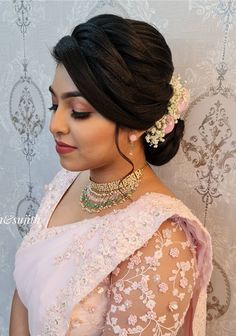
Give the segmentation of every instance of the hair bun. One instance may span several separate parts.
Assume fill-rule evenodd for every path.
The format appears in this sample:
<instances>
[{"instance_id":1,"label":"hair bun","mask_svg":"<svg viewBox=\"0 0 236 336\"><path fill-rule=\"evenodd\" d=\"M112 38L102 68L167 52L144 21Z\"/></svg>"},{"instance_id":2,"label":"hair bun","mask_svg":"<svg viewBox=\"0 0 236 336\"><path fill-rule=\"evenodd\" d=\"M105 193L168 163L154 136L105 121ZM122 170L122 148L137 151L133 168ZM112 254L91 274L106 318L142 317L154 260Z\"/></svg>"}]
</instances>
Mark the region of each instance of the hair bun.
<instances>
[{"instance_id":1,"label":"hair bun","mask_svg":"<svg viewBox=\"0 0 236 336\"><path fill-rule=\"evenodd\" d=\"M169 161L175 156L179 148L181 140L184 134L184 130L185 126L184 121L185 120L179 119L174 128L170 133L165 136L165 141L159 143L157 148L151 147L145 139L145 132L142 137L143 139L146 161L155 166L160 166L167 163Z\"/></svg>"}]
</instances>

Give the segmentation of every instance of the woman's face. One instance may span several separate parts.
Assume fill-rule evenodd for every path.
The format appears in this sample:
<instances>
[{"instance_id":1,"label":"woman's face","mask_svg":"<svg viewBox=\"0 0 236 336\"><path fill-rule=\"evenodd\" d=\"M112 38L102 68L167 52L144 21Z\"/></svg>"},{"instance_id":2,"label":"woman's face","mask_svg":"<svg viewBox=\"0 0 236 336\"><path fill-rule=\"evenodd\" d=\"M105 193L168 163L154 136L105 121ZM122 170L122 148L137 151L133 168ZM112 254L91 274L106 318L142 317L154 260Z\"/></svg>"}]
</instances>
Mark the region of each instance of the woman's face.
<instances>
[{"instance_id":1,"label":"woman's face","mask_svg":"<svg viewBox=\"0 0 236 336\"><path fill-rule=\"evenodd\" d=\"M52 93L52 114L50 124L50 130L55 140L65 143L76 148L70 152L65 153L59 150L60 160L62 166L66 169L72 171L80 171L90 169L95 169L114 164L118 160L123 160L119 153L115 144L115 123L105 118L95 110L91 104L83 97L79 95L78 89L73 82L65 68L61 63L56 68L55 75L50 90ZM126 155L128 151L128 133L120 129L119 138L119 146L122 152ZM67 92L77 92L78 96L73 97L69 94L65 97Z\"/></svg>"}]
</instances>

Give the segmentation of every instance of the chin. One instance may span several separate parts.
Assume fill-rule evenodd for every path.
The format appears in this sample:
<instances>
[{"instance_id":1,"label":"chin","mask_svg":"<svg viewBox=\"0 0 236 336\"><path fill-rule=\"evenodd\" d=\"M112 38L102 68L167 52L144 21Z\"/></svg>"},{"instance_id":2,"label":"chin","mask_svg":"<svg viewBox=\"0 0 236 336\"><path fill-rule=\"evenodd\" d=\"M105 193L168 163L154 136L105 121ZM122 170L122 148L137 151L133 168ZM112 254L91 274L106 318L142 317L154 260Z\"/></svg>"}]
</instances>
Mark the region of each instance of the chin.
<instances>
[{"instance_id":1,"label":"chin","mask_svg":"<svg viewBox=\"0 0 236 336\"><path fill-rule=\"evenodd\" d=\"M88 168L81 164L75 163L71 161L70 163L69 161L62 159L64 158L60 158L60 163L63 168L69 171L74 171L74 172L87 170Z\"/></svg>"}]
</instances>

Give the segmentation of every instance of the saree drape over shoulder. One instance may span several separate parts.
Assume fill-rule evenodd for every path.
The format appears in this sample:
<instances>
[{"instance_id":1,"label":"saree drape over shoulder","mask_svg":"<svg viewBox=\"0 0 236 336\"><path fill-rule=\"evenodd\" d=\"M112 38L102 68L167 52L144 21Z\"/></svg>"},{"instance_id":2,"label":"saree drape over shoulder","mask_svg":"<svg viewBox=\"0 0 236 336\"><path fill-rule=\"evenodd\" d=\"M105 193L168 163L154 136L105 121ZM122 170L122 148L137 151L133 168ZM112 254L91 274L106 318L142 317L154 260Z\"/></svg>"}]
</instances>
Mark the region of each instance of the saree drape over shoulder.
<instances>
[{"instance_id":1,"label":"saree drape over shoulder","mask_svg":"<svg viewBox=\"0 0 236 336\"><path fill-rule=\"evenodd\" d=\"M56 227L47 228L50 217L62 197L79 173L61 169L48 186L29 233L24 237L16 254L14 274L17 289L21 300L28 310L28 319L31 336L62 336L69 335L68 330L73 309L76 308L78 319L78 332L70 335L89 336L102 336L102 328L106 322L106 313L108 309L108 297L105 289L109 288L109 275L115 271L118 265L132 255L146 243L155 233L165 220L170 219L182 227L186 234L194 245L198 275L191 300L183 322L184 336L205 336L206 308L206 289L212 273L212 251L211 238L208 232L201 223L180 200L166 195L153 192L147 193L123 209L117 210L105 215L83 220L77 222ZM96 309L85 310L83 305L85 301L92 304ZM160 333L154 335L177 335L171 332L166 334ZM129 320L134 326L135 320ZM118 336L126 333L117 332ZM91 321L91 313L93 313L93 317ZM137 333L132 335L142 335Z\"/></svg>"}]
</instances>

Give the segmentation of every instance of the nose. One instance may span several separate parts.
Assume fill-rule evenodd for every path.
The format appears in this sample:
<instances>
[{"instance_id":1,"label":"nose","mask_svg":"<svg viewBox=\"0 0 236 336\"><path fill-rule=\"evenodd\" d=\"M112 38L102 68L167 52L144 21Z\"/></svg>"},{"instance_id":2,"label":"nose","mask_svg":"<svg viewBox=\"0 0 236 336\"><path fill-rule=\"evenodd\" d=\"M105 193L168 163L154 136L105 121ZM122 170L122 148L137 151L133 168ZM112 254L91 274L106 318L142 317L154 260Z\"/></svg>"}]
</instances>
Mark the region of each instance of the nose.
<instances>
[{"instance_id":1,"label":"nose","mask_svg":"<svg viewBox=\"0 0 236 336\"><path fill-rule=\"evenodd\" d=\"M67 119L65 111L61 109L59 109L59 105L57 109L54 113L53 113L51 117L49 129L52 134L55 135L59 133L61 133L65 134L69 132L68 119Z\"/></svg>"}]
</instances>

